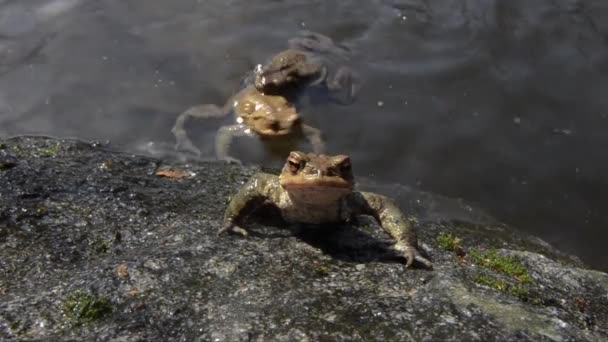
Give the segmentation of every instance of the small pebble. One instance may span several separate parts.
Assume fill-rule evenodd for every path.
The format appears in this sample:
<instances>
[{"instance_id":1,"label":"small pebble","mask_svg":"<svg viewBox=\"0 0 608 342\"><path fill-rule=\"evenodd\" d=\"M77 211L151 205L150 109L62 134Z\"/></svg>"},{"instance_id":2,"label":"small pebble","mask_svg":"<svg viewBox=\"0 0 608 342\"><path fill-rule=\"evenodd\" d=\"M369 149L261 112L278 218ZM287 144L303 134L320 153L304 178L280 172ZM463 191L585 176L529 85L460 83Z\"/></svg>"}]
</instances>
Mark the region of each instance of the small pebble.
<instances>
[{"instance_id":1,"label":"small pebble","mask_svg":"<svg viewBox=\"0 0 608 342\"><path fill-rule=\"evenodd\" d=\"M129 277L128 266L126 263L122 263L124 264L120 264L117 268L116 275L120 278L125 279Z\"/></svg>"}]
</instances>

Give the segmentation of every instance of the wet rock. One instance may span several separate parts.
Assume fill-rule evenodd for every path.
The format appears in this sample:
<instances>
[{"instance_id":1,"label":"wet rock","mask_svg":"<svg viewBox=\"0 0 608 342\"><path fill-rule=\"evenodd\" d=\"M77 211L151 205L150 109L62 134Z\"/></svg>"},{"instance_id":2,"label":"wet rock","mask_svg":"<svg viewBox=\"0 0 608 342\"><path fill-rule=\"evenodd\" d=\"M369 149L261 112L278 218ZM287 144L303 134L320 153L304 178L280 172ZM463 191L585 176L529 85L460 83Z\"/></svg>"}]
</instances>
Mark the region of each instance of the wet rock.
<instances>
[{"instance_id":1,"label":"wet rock","mask_svg":"<svg viewBox=\"0 0 608 342\"><path fill-rule=\"evenodd\" d=\"M352 225L337 226L330 230L302 230L266 225L263 219L250 222L255 233L250 239L217 235L226 201L256 170L222 163L174 163L109 151L105 146L70 140L23 137L1 141L0 161L9 160L12 166L0 170L0 340L96 340L119 341L162 340L223 341L408 340L604 340L608 338L608 274L587 269L575 258L561 253L539 239L525 235L498 222L466 203L399 186L367 183L367 188L390 194L416 220L420 243L434 263L434 270L406 270L403 261L387 253L388 240L373 222L363 217ZM171 168L192 172L193 177L175 178L158 176L156 169Z\"/></svg>"}]
</instances>

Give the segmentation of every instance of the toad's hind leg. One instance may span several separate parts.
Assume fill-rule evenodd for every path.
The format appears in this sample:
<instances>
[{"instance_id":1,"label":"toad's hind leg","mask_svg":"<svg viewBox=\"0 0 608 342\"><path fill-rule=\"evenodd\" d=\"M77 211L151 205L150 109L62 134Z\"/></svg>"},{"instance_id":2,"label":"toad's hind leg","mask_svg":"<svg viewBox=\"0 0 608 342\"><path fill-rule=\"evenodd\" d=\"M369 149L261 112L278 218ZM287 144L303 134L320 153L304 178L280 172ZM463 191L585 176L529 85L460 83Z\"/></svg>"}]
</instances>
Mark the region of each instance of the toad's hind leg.
<instances>
[{"instance_id":1,"label":"toad's hind leg","mask_svg":"<svg viewBox=\"0 0 608 342\"><path fill-rule=\"evenodd\" d=\"M245 126L241 124L234 125L224 126L219 129L216 136L215 146L216 154L218 159L230 162L240 163L239 160L229 155L230 146L234 137L252 136L251 130Z\"/></svg>"},{"instance_id":2,"label":"toad's hind leg","mask_svg":"<svg viewBox=\"0 0 608 342\"><path fill-rule=\"evenodd\" d=\"M200 157L201 153L200 149L193 144L184 128L185 122L190 118L202 119L211 118L219 118L227 115L229 112L216 105L210 104L205 104L190 108L178 116L174 126L171 131L174 135L176 139L175 149L178 150L190 152Z\"/></svg>"},{"instance_id":3,"label":"toad's hind leg","mask_svg":"<svg viewBox=\"0 0 608 342\"><path fill-rule=\"evenodd\" d=\"M359 88L360 82L358 75L351 68L343 66L338 69L334 75L327 77L327 82L326 80L327 87L333 99L342 104L351 104L354 100Z\"/></svg>"},{"instance_id":4,"label":"toad's hind leg","mask_svg":"<svg viewBox=\"0 0 608 342\"><path fill-rule=\"evenodd\" d=\"M315 32L307 30L300 30L297 36L288 40L288 46L293 49L307 51L316 53L327 54L329 53L338 56L347 57L351 51L346 47L336 43L328 36Z\"/></svg>"}]
</instances>

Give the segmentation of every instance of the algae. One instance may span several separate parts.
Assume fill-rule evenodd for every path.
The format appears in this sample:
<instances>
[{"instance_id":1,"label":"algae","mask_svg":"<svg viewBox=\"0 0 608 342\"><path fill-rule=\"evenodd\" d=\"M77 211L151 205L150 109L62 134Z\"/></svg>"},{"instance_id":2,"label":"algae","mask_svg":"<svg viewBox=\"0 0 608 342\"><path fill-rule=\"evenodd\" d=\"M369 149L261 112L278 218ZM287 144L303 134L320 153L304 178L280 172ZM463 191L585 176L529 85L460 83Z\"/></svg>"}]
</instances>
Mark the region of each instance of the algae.
<instances>
[{"instance_id":1,"label":"algae","mask_svg":"<svg viewBox=\"0 0 608 342\"><path fill-rule=\"evenodd\" d=\"M95 295L79 290L70 294L63 303L63 312L70 323L76 326L90 323L99 320L113 311L111 304L108 298Z\"/></svg>"}]
</instances>

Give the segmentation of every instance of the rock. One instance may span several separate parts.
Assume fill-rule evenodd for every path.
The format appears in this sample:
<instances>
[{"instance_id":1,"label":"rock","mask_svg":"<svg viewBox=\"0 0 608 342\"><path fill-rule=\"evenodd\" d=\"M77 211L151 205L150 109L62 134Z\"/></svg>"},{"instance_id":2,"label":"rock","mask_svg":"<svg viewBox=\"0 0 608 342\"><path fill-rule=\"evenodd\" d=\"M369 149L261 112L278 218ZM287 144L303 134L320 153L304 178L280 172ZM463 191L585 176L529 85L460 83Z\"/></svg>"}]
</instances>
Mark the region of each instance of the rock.
<instances>
[{"instance_id":1,"label":"rock","mask_svg":"<svg viewBox=\"0 0 608 342\"><path fill-rule=\"evenodd\" d=\"M434 262L434 270L406 270L403 261L387 253L388 239L368 218L329 230L300 230L266 224L264 219L251 221L253 237L216 236L227 200L257 169L213 162L185 164L114 152L101 145L62 139L20 137L0 141L0 155L6 167L0 169L0 340L105 340L112 341L175 340L202 341L437 340L608 340L608 274L587 269L578 259L561 253L539 239L506 226L464 202L417 191L403 186L366 183L366 187L390 195L416 220L420 244ZM186 171L193 177L160 177L155 171L166 168Z\"/></svg>"}]
</instances>

